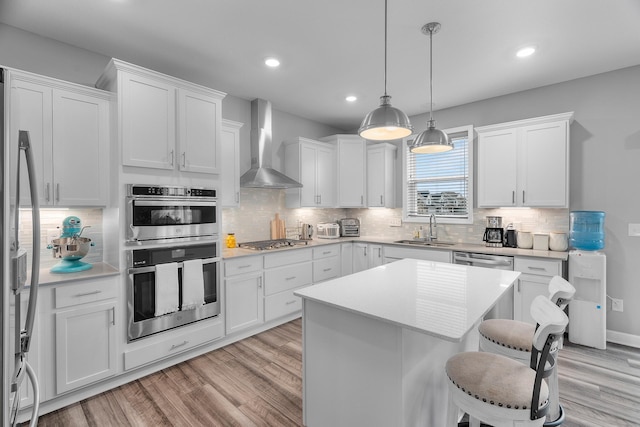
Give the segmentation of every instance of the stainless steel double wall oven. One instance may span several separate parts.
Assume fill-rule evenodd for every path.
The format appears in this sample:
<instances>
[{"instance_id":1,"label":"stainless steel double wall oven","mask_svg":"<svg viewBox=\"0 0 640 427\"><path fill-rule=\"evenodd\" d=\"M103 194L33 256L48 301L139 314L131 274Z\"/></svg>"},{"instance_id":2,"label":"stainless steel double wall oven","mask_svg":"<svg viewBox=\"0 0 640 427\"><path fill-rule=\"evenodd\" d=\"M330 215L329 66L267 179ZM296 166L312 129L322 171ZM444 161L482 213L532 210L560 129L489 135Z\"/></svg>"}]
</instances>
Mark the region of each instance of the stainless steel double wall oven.
<instances>
[{"instance_id":1,"label":"stainless steel double wall oven","mask_svg":"<svg viewBox=\"0 0 640 427\"><path fill-rule=\"evenodd\" d=\"M220 276L221 254L216 189L192 188L172 186L155 186L129 184L127 188L127 243L133 248L127 251L128 274L127 293L128 342L183 325L220 315ZM199 270L194 283L184 281L187 264L193 265L195 259L198 270L202 266L202 280L200 285ZM167 289L167 280L157 272L167 268L177 270L177 279L168 281L178 289ZM203 298L202 303L185 305L185 296L193 294L191 287L195 286ZM158 310L157 304L166 303L167 294L175 300L173 305L177 309Z\"/></svg>"}]
</instances>

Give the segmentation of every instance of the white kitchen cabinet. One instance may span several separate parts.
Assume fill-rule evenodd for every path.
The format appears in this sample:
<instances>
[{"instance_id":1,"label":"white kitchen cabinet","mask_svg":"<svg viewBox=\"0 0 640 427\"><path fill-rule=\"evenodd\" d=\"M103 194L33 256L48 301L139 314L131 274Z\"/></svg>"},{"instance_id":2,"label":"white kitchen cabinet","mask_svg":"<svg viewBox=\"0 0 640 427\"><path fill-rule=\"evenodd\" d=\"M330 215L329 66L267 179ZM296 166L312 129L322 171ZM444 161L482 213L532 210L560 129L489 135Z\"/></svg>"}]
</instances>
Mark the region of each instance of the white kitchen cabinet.
<instances>
[{"instance_id":1,"label":"white kitchen cabinet","mask_svg":"<svg viewBox=\"0 0 640 427\"><path fill-rule=\"evenodd\" d=\"M313 267L313 249L304 248L297 250L268 254L264 258L264 269L265 285L264 289L265 301L265 321L271 321L280 317L302 311L302 301L300 297L294 295L295 290L312 284L314 280Z\"/></svg>"},{"instance_id":2,"label":"white kitchen cabinet","mask_svg":"<svg viewBox=\"0 0 640 427\"><path fill-rule=\"evenodd\" d=\"M9 95L11 108L8 113L12 156L17 156L19 130L28 130L37 172L38 190L41 206L103 206L107 204L108 185L110 168L109 155L110 133L109 113L112 94L92 88L22 72L8 71L11 90ZM21 190L21 204L29 204L28 188ZM26 182L26 166L22 155L21 182Z\"/></svg>"},{"instance_id":3,"label":"white kitchen cabinet","mask_svg":"<svg viewBox=\"0 0 640 427\"><path fill-rule=\"evenodd\" d=\"M239 151L240 129L243 125L242 123L224 119L222 119L222 123L220 145L221 152L220 179L220 190L219 199L222 207L238 207L240 199L240 156Z\"/></svg>"},{"instance_id":4,"label":"white kitchen cabinet","mask_svg":"<svg viewBox=\"0 0 640 427\"><path fill-rule=\"evenodd\" d=\"M568 207L569 181L569 129L574 113L561 114L476 128L478 135L478 207L502 207L515 206L538 207Z\"/></svg>"},{"instance_id":5,"label":"white kitchen cabinet","mask_svg":"<svg viewBox=\"0 0 640 427\"><path fill-rule=\"evenodd\" d=\"M531 317L530 308L533 299L539 295L549 296L548 284L553 276L564 276L564 266L562 260L521 257L515 257L514 262L514 270L522 273L515 284L514 299L514 319L528 323L535 324L535 320Z\"/></svg>"},{"instance_id":6,"label":"white kitchen cabinet","mask_svg":"<svg viewBox=\"0 0 640 427\"><path fill-rule=\"evenodd\" d=\"M337 179L336 182L336 207L343 208L357 208L366 207L366 159L367 161L366 141L357 135L345 134L340 134L322 138L321 141L332 143L336 148Z\"/></svg>"},{"instance_id":7,"label":"white kitchen cabinet","mask_svg":"<svg viewBox=\"0 0 640 427\"><path fill-rule=\"evenodd\" d=\"M395 167L397 148L393 145L388 143L374 144L367 147L367 207L377 207L396 208L396 195L395 188L396 184L395 175Z\"/></svg>"},{"instance_id":8,"label":"white kitchen cabinet","mask_svg":"<svg viewBox=\"0 0 640 427\"><path fill-rule=\"evenodd\" d=\"M285 174L303 185L303 188L292 188L286 190L286 206L290 208L311 207L335 207L335 147L329 144L299 137L295 140L285 142Z\"/></svg>"},{"instance_id":9,"label":"white kitchen cabinet","mask_svg":"<svg viewBox=\"0 0 640 427\"><path fill-rule=\"evenodd\" d=\"M226 334L231 334L264 323L263 284L263 256L246 257L224 261L225 276L224 283L224 304Z\"/></svg>"},{"instance_id":10,"label":"white kitchen cabinet","mask_svg":"<svg viewBox=\"0 0 640 427\"><path fill-rule=\"evenodd\" d=\"M334 245L325 245L313 249L313 284L336 278L341 276L341 247L338 243Z\"/></svg>"},{"instance_id":11,"label":"white kitchen cabinet","mask_svg":"<svg viewBox=\"0 0 640 427\"><path fill-rule=\"evenodd\" d=\"M354 243L351 242L341 243L341 276L345 276L354 273L354 264L353 266L354 258Z\"/></svg>"},{"instance_id":12,"label":"white kitchen cabinet","mask_svg":"<svg viewBox=\"0 0 640 427\"><path fill-rule=\"evenodd\" d=\"M109 277L78 283L59 286L54 290L55 302L53 317L55 324L55 340L52 344L55 348L55 391L58 395L115 375L117 371L116 357L117 353L117 330L122 328L118 322L117 287L118 279Z\"/></svg>"},{"instance_id":13,"label":"white kitchen cabinet","mask_svg":"<svg viewBox=\"0 0 640 427\"><path fill-rule=\"evenodd\" d=\"M383 261L385 264L396 261L400 259L409 258L447 263L452 263L452 251L450 250L427 248L429 247L420 248L389 245L384 245L384 257Z\"/></svg>"},{"instance_id":14,"label":"white kitchen cabinet","mask_svg":"<svg viewBox=\"0 0 640 427\"><path fill-rule=\"evenodd\" d=\"M122 149L122 165L129 166L214 174L220 173L221 157L220 143L221 113L222 100L226 94L131 64L113 58L98 81L96 86L118 92L118 117L120 141Z\"/></svg>"},{"instance_id":15,"label":"white kitchen cabinet","mask_svg":"<svg viewBox=\"0 0 640 427\"><path fill-rule=\"evenodd\" d=\"M382 245L356 242L353 247L353 273L355 273L384 264L383 263L383 252Z\"/></svg>"}]
</instances>

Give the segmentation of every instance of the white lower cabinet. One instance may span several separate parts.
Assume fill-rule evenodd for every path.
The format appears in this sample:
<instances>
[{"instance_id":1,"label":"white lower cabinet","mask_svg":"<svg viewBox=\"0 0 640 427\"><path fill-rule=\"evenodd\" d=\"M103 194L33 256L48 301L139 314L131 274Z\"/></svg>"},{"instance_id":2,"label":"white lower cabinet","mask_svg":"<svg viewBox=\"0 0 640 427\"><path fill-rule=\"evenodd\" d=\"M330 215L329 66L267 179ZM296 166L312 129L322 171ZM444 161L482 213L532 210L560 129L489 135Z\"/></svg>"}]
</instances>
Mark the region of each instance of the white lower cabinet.
<instances>
[{"instance_id":1,"label":"white lower cabinet","mask_svg":"<svg viewBox=\"0 0 640 427\"><path fill-rule=\"evenodd\" d=\"M353 243L353 273L355 273L384 264L383 263L383 252L382 245L366 243Z\"/></svg>"},{"instance_id":2,"label":"white lower cabinet","mask_svg":"<svg viewBox=\"0 0 640 427\"><path fill-rule=\"evenodd\" d=\"M563 261L555 259L548 259L521 257L515 257L514 264L514 270L522 273L516 283L514 295L514 320L535 324L535 320L531 317L530 308L533 299L539 295L549 296L548 284L553 276L563 276Z\"/></svg>"},{"instance_id":3,"label":"white lower cabinet","mask_svg":"<svg viewBox=\"0 0 640 427\"><path fill-rule=\"evenodd\" d=\"M55 371L55 394L61 394L115 375L117 371L116 359L117 351L117 331L120 326L117 321L119 309L116 298L118 282L116 278L102 278L95 280L60 286L54 290L55 300L53 318L55 325L54 337Z\"/></svg>"},{"instance_id":4,"label":"white lower cabinet","mask_svg":"<svg viewBox=\"0 0 640 427\"><path fill-rule=\"evenodd\" d=\"M224 261L225 277L224 283L225 289L224 298L225 304L224 308L226 333L231 334L264 323L263 298L263 256L247 257Z\"/></svg>"},{"instance_id":5,"label":"white lower cabinet","mask_svg":"<svg viewBox=\"0 0 640 427\"><path fill-rule=\"evenodd\" d=\"M337 244L335 245L328 245L313 249L313 283L317 283L336 278L341 276L341 246Z\"/></svg>"},{"instance_id":6,"label":"white lower cabinet","mask_svg":"<svg viewBox=\"0 0 640 427\"><path fill-rule=\"evenodd\" d=\"M452 251L427 248L411 248L395 246L384 246L384 264L396 261L400 259L409 258L450 263L452 262Z\"/></svg>"},{"instance_id":7,"label":"white lower cabinet","mask_svg":"<svg viewBox=\"0 0 640 427\"><path fill-rule=\"evenodd\" d=\"M301 299L292 293L297 289L311 285L314 281L313 274L313 250L305 248L296 250L265 255L264 270L265 283L264 296L265 322L271 321L280 317L300 311L302 307Z\"/></svg>"}]
</instances>

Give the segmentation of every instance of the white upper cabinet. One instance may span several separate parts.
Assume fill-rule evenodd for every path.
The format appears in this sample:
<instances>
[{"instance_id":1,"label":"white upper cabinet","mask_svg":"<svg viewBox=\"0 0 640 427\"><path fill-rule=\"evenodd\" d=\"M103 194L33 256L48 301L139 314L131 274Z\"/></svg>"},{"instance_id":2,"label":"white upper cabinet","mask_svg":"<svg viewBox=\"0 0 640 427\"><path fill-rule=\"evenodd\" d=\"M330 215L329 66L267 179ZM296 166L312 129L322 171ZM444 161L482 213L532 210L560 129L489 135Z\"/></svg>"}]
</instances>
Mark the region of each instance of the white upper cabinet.
<instances>
[{"instance_id":1,"label":"white upper cabinet","mask_svg":"<svg viewBox=\"0 0 640 427\"><path fill-rule=\"evenodd\" d=\"M569 201L569 129L573 116L573 112L476 128L478 135L478 207L507 207L514 206L567 208Z\"/></svg>"},{"instance_id":2,"label":"white upper cabinet","mask_svg":"<svg viewBox=\"0 0 640 427\"><path fill-rule=\"evenodd\" d=\"M397 147L388 143L381 143L379 144L371 145L367 147L367 203L368 207L381 207L392 208L396 207L396 197L395 188L396 184L395 175L395 166Z\"/></svg>"},{"instance_id":3,"label":"white upper cabinet","mask_svg":"<svg viewBox=\"0 0 640 427\"><path fill-rule=\"evenodd\" d=\"M366 141L357 135L342 134L321 138L321 141L332 143L336 147L337 167L336 207L341 208L357 208L366 207Z\"/></svg>"},{"instance_id":4,"label":"white upper cabinet","mask_svg":"<svg viewBox=\"0 0 640 427\"><path fill-rule=\"evenodd\" d=\"M220 194L219 198L220 202L223 207L238 207L240 199L240 180L239 151L240 129L243 125L242 123L224 119L222 119L222 124L220 146L221 153L220 178Z\"/></svg>"},{"instance_id":5,"label":"white upper cabinet","mask_svg":"<svg viewBox=\"0 0 640 427\"><path fill-rule=\"evenodd\" d=\"M14 70L8 70L10 109L7 113L12 156L18 156L18 130L28 130L34 155L40 203L44 206L105 206L107 202L109 180L110 106L112 94L100 90ZM21 155L21 182L27 183L25 157ZM29 204L28 187L21 188L21 204Z\"/></svg>"},{"instance_id":6,"label":"white upper cabinet","mask_svg":"<svg viewBox=\"0 0 640 427\"><path fill-rule=\"evenodd\" d=\"M227 94L117 60L113 58L98 81L96 86L118 92L118 114L122 153L122 165L129 166L215 174L220 173L221 155L220 149L221 107L222 99Z\"/></svg>"},{"instance_id":7,"label":"white upper cabinet","mask_svg":"<svg viewBox=\"0 0 640 427\"><path fill-rule=\"evenodd\" d=\"M290 208L309 207L335 207L335 147L329 144L300 137L295 140L285 142L285 175L303 184L302 188L286 189L286 206Z\"/></svg>"}]
</instances>

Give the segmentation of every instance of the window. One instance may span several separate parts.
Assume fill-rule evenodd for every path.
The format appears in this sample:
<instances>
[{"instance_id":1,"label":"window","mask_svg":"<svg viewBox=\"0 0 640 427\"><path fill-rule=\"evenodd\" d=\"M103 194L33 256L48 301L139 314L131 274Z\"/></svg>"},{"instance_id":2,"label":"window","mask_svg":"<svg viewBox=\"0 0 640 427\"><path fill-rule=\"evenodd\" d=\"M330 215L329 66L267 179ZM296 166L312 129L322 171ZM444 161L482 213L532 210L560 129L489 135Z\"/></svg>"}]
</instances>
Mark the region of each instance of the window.
<instances>
[{"instance_id":1,"label":"window","mask_svg":"<svg viewBox=\"0 0 640 427\"><path fill-rule=\"evenodd\" d=\"M469 224L473 223L473 126L464 126L444 130L449 136L454 145L454 149L444 153L432 154L415 154L410 152L408 146L404 145L404 187L403 220L409 222L419 222L428 221L430 215L434 213L441 223L450 223Z\"/></svg>"}]
</instances>

